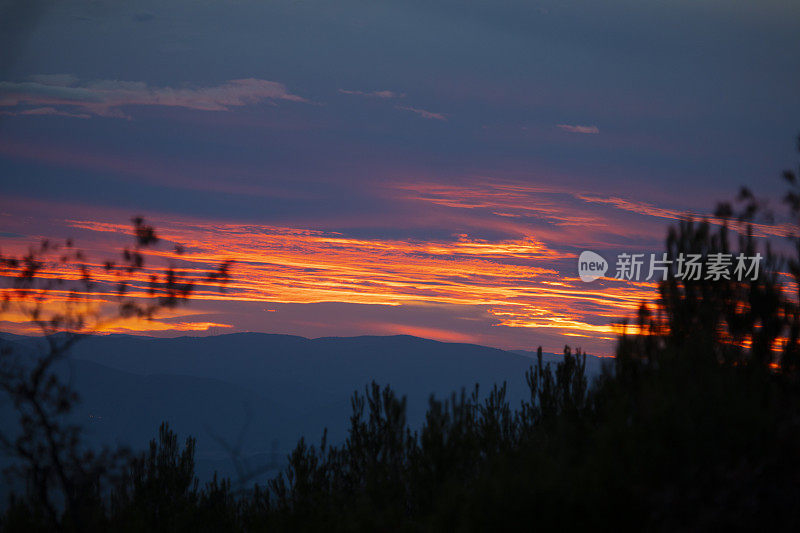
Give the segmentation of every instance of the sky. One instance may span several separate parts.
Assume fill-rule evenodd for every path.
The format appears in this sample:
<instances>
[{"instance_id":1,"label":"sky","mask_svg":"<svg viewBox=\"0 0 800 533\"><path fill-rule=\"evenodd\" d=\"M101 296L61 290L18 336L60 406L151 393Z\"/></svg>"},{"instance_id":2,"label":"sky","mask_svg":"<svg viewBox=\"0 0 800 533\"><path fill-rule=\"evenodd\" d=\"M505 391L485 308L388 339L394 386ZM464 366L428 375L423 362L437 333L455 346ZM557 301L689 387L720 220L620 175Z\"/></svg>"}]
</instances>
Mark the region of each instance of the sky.
<instances>
[{"instance_id":1,"label":"sky","mask_svg":"<svg viewBox=\"0 0 800 533\"><path fill-rule=\"evenodd\" d=\"M577 277L577 256L585 249L603 254L662 252L667 228L686 213L702 217L745 184L766 195L781 194L780 171L795 164L800 118L800 3L784 1L426 1L138 0L0 0L0 251L15 252L42 238L72 238L98 259L123 249L132 216L145 216L167 243L185 245L184 264L208 265L235 260L228 291L201 290L190 305L147 322L127 320L106 331L159 335L200 335L247 331L297 334L305 337L403 334L512 349L559 351L565 343L602 355L613 352L615 324L655 297L655 283L605 279L586 284ZM28 326L21 317L4 316L0 329L25 332Z\"/></svg>"}]
</instances>

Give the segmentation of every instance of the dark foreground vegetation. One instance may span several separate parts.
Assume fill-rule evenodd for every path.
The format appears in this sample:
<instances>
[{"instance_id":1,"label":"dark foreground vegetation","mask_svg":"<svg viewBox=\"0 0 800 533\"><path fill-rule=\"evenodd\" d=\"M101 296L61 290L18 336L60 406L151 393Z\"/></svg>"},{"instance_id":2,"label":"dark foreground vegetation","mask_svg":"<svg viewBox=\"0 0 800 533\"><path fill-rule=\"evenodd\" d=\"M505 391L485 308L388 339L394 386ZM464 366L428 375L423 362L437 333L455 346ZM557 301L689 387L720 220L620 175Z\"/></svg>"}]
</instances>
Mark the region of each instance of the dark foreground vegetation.
<instances>
[{"instance_id":1,"label":"dark foreground vegetation","mask_svg":"<svg viewBox=\"0 0 800 533\"><path fill-rule=\"evenodd\" d=\"M76 443L31 443L32 454L50 454L50 459L30 458L19 471L29 490L11 499L1 520L5 531L330 531L457 531L604 529L623 527L635 530L798 530L800 526L800 372L799 240L791 234L792 255L781 255L758 245L752 231L761 216L774 216L746 189L735 204L718 206L717 225L684 221L670 231L666 246L670 253L760 252L767 257L758 280L683 281L672 275L661 284L659 304L653 309L642 308L634 324L620 334L616 358L594 383L586 383L584 354L566 349L562 360L554 369L538 361L527 374L531 397L521 405L508 405L501 385L486 393L464 392L443 400L431 399L425 425L413 433L406 424L404 399L376 384L353 396L349 438L339 446L299 441L284 472L263 487L217 479L200 487L193 472L194 440L182 441L164 425L145 454L81 457ZM789 219L797 228L800 200L795 174L785 174L791 188L786 198ZM731 248L730 228L738 229L736 246ZM47 428L35 434L47 439Z\"/></svg>"}]
</instances>

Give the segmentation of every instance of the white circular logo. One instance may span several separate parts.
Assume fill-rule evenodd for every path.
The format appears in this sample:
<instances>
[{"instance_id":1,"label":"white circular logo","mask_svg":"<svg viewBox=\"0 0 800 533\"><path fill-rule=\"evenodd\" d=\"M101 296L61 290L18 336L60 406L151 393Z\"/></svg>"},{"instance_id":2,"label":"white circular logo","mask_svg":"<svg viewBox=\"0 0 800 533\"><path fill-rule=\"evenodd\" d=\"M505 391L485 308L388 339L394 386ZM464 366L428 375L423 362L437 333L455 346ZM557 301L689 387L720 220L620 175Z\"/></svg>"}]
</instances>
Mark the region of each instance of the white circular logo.
<instances>
[{"instance_id":1,"label":"white circular logo","mask_svg":"<svg viewBox=\"0 0 800 533\"><path fill-rule=\"evenodd\" d=\"M595 280L604 276L608 269L608 264L603 257L596 253L591 251L584 251L579 255L578 266L578 271L580 279L584 282L590 282Z\"/></svg>"}]
</instances>

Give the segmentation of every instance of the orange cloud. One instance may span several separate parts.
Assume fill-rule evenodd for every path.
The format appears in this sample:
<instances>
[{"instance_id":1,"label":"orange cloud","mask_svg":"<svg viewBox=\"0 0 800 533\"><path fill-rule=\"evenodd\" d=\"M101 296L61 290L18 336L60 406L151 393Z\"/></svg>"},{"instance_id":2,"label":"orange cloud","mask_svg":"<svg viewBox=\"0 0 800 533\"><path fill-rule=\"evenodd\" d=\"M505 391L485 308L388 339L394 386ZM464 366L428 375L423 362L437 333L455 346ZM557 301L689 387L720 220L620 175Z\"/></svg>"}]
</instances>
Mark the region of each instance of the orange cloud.
<instances>
[{"instance_id":1,"label":"orange cloud","mask_svg":"<svg viewBox=\"0 0 800 533\"><path fill-rule=\"evenodd\" d=\"M457 332L438 328L422 327L399 324L387 323L370 323L368 324L361 324L371 330L393 335L408 335L447 342L470 343L477 343L478 339L472 335Z\"/></svg>"},{"instance_id":2,"label":"orange cloud","mask_svg":"<svg viewBox=\"0 0 800 533\"><path fill-rule=\"evenodd\" d=\"M155 320L148 321L144 320L140 320L130 323L126 322L118 323L97 330L96 333L102 334L123 333L149 333L167 331L190 332L200 332L207 331L212 328L232 328L232 325L212 322L173 322L167 323Z\"/></svg>"},{"instance_id":3,"label":"orange cloud","mask_svg":"<svg viewBox=\"0 0 800 533\"><path fill-rule=\"evenodd\" d=\"M431 183L401 184L392 189L400 200L437 205L443 209L426 212L425 225L430 223L449 224L451 214L464 217L465 227L486 228L505 236L486 238L464 233L445 239L404 239L366 238L300 227L168 219L151 219L166 242L185 245L185 252L180 258L167 251L151 252L152 260L170 261L188 274L201 275L227 259L235 261L232 278L224 294L212 283L198 283L192 299L201 302L251 302L295 304L332 302L393 306L428 304L475 307L494 326L524 329L553 336L613 340L617 333L614 322L634 315L639 303L656 299L655 284L626 282L607 279L585 284L574 275L575 248L607 238L617 238L617 245L627 246L632 235L648 235L641 225L615 219L613 213L622 210L649 219L658 243L663 232L663 220L679 213L645 204L567 191L559 188L488 180L463 186ZM120 249L129 226L92 220L69 220L69 226L83 231L98 250ZM113 301L113 286L98 261L91 266L101 283L92 295L101 306ZM155 270L147 270L138 276L129 293L134 297L147 298L147 276ZM465 334L434 327L424 336L443 339ZM220 321L203 317L195 328L226 327ZM55 269L43 271L46 276L65 277L65 273ZM69 298L66 292L49 294L53 301ZM596 207L594 212L574 208L575 204ZM411 332L391 323L395 333ZM167 326L179 331L180 327L166 321Z\"/></svg>"},{"instance_id":4,"label":"orange cloud","mask_svg":"<svg viewBox=\"0 0 800 533\"><path fill-rule=\"evenodd\" d=\"M497 325L512 327L545 328L571 336L599 334L610 339L614 330L609 324L620 317L629 316L643 299L653 298L653 284L628 284L606 280L603 285L587 285L572 277L565 277L551 266L554 260L572 258L570 254L556 251L531 236L490 242L461 235L449 241L412 241L377 239L359 239L313 230L258 225L166 222L157 222L162 238L187 246L184 255L177 257L165 252L156 254L179 262L181 270L198 273L208 270L221 261L231 259L236 261L227 293L220 293L211 285L199 285L194 296L197 300L253 301L283 303L338 302L389 305L427 303L484 306ZM125 226L89 221L71 221L72 226L112 235L125 231Z\"/></svg>"},{"instance_id":5,"label":"orange cloud","mask_svg":"<svg viewBox=\"0 0 800 533\"><path fill-rule=\"evenodd\" d=\"M590 287L574 278L566 278L549 266L554 259L567 257L531 237L490 242L464 236L445 242L358 239L312 230L253 225L167 222L156 222L163 240L185 244L187 250L179 258L165 251L152 254L173 260L182 271L199 274L228 259L237 261L226 293L220 293L212 284L199 284L192 298L201 301L253 301L283 303L337 302L391 305L423 303L482 306L497 326L543 328L571 336L598 333L611 338L611 326L590 323L598 317L609 320L632 313L652 287L631 287L609 282L605 288ZM127 231L126 226L89 221L71 221L72 226L114 236ZM144 271L131 288L130 296L147 298L146 281L151 271ZM96 298L102 303L108 303L114 295L111 284L98 287ZM98 263L92 265L94 275L102 281L112 281ZM165 329L161 325L132 327L123 325L124 329L142 331ZM48 276L67 276L54 268L43 272ZM53 301L66 298L69 294L53 292ZM203 321L197 330L213 326Z\"/></svg>"}]
</instances>

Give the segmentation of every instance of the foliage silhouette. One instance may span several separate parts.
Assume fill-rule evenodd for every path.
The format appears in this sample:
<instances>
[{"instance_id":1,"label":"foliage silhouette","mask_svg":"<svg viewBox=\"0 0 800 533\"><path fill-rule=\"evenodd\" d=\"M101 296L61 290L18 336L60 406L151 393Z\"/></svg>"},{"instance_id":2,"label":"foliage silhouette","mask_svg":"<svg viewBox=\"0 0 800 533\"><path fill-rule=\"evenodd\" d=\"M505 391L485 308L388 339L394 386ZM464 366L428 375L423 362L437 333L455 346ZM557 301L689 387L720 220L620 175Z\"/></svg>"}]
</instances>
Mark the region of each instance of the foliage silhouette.
<instances>
[{"instance_id":1,"label":"foliage silhouette","mask_svg":"<svg viewBox=\"0 0 800 533\"><path fill-rule=\"evenodd\" d=\"M82 441L82 427L65 419L79 398L72 388L66 359L69 349L84 336L121 320L131 318L152 319L160 310L177 307L187 301L197 283L202 281L225 284L231 263L225 263L202 278L177 271L171 264L161 271L146 266L148 251L160 243L155 230L140 217L132 219L134 243L123 250L119 262L108 260L94 263L69 240L61 244L46 240L19 256L0 255L0 279L10 283L3 295L0 316L14 312L39 329L43 343L17 343L0 338L0 389L19 417L15 428L0 428L0 449L14 459L6 474L22 480L26 486L25 504L36 523L47 529L86 529L98 519L97 505L105 486L126 462L127 450L121 449L88 450ZM10 507L22 513L19 500ZM176 255L183 254L179 246L175 248Z\"/></svg>"}]
</instances>

